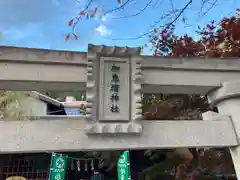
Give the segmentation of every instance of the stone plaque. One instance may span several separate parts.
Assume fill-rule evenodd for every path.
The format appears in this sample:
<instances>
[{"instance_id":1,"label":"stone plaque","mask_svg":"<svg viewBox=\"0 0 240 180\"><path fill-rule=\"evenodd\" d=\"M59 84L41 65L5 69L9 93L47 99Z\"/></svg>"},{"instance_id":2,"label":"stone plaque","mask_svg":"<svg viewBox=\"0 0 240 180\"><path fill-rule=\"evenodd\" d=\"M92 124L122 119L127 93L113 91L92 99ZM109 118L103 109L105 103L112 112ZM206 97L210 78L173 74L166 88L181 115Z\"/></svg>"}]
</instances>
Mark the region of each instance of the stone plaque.
<instances>
[{"instance_id":1,"label":"stone plaque","mask_svg":"<svg viewBox=\"0 0 240 180\"><path fill-rule=\"evenodd\" d=\"M100 90L99 97L99 121L129 121L130 117L130 108L131 104L129 100L130 98L130 89L129 76L130 72L129 59L123 58L101 57L100 64L100 85L99 92Z\"/></svg>"},{"instance_id":2,"label":"stone plaque","mask_svg":"<svg viewBox=\"0 0 240 180\"><path fill-rule=\"evenodd\" d=\"M141 67L141 60L139 48L118 47L104 46L98 46L90 45L88 51L87 57L88 61L87 72L87 103L86 118L89 122L85 131L89 134L117 134L115 133L127 134L131 133L138 134L143 130L138 120L141 118L141 95L140 93L142 80Z\"/></svg>"}]
</instances>

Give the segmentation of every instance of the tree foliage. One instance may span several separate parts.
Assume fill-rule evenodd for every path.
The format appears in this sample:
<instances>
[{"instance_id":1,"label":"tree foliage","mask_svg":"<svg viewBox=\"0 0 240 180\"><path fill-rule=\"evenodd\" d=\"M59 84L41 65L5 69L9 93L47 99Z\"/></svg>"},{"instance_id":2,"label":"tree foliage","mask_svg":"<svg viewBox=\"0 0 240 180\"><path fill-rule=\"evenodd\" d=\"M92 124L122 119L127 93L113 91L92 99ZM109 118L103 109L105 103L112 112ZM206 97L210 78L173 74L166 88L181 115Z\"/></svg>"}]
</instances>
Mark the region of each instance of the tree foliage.
<instances>
[{"instance_id":1,"label":"tree foliage","mask_svg":"<svg viewBox=\"0 0 240 180\"><path fill-rule=\"evenodd\" d=\"M150 35L150 42L154 49L154 56L192 57L214 57L218 58L229 57L240 57L240 21L239 14L240 10L238 8L236 16L227 18L223 18L220 22L212 21L204 27L198 27L196 32L199 37L197 40L187 34L180 36L175 35L176 20L182 15L182 13L192 1L189 1L185 6L185 7L176 12L178 13L174 19L160 28L154 27L152 31L145 33L145 35ZM141 170L141 177L146 180L153 180L165 177L174 179L183 180L208 179L216 179L215 175L220 173L223 174L233 174L234 170L231 158L228 149L208 149L184 148L169 151L161 150L149 151L150 155L146 155L146 151L141 153L141 158L147 157L146 161L150 161L147 168L146 166L139 167ZM144 116L146 120L172 120L193 120L197 119L201 120L201 114L210 109L208 105L206 97L198 95L180 95L152 94L150 95L144 95L143 104ZM81 11L77 17L69 21L68 25L74 29L78 22L84 18L88 19L95 16L95 14L100 11L97 9L93 9L92 11ZM105 158L106 163L109 159L111 162L104 165L112 167L118 156L111 158L113 153L108 152ZM151 159L154 159L160 155L164 154L166 159L151 161ZM72 35L76 40L77 38L75 32L72 34L68 34L66 40L70 39ZM186 18L181 18L184 23ZM121 7L122 2L118 1Z\"/></svg>"},{"instance_id":2,"label":"tree foliage","mask_svg":"<svg viewBox=\"0 0 240 180\"><path fill-rule=\"evenodd\" d=\"M27 96L26 94L22 92L8 91L0 91L0 120L24 120L26 119L27 121L27 117L25 117L25 111L23 101Z\"/></svg>"},{"instance_id":3,"label":"tree foliage","mask_svg":"<svg viewBox=\"0 0 240 180\"><path fill-rule=\"evenodd\" d=\"M199 27L196 32L199 37L198 41L193 39L193 38L186 34L182 36L176 36L174 32L175 25L173 24L159 32L156 31L150 38L150 41L154 48L154 56L161 56L186 57L214 57L218 58L229 57L233 58L240 57L240 25L239 8L235 16L228 18L224 18L219 22L212 21L203 28ZM181 159L175 160L177 159L168 158L164 161L154 165L145 170L146 174L148 180L153 180L159 178L165 174L172 175L173 179L184 180L209 179L216 179L216 174L234 174L234 170L231 158L228 149L190 149L184 148L185 154L189 154L186 162L186 155L184 159L182 154L177 151L173 153ZM154 98L145 96L145 117L150 120L153 119L158 120L169 119L182 120L201 119L201 114L205 111L210 109L207 104L206 97L193 95L164 95L160 94L153 97Z\"/></svg>"},{"instance_id":4,"label":"tree foliage","mask_svg":"<svg viewBox=\"0 0 240 180\"><path fill-rule=\"evenodd\" d=\"M174 24L173 24L159 32L156 30L150 40L154 48L154 56L161 56L188 57L215 57L219 58L226 57L240 57L240 36L238 32L240 32L240 19L236 16L228 18L223 18L219 23L212 21L203 28L199 27L196 32L199 36L199 40L195 40L186 34L182 36L176 36L174 33ZM234 174L234 170L231 158L228 149L208 149L184 148L174 150L176 151L164 152L167 159L155 162L141 170L141 176L146 180L153 180L165 177L180 180L214 179L216 179L216 174L223 174L226 176ZM149 120L191 120L202 119L201 114L210 109L205 96L195 95L181 95L152 94L148 95L144 95L143 101L144 119ZM162 154L163 150L159 150L157 151L150 151L149 159L152 159L160 154ZM142 152L142 158L147 155ZM217 109L211 109L215 111Z\"/></svg>"},{"instance_id":5,"label":"tree foliage","mask_svg":"<svg viewBox=\"0 0 240 180\"><path fill-rule=\"evenodd\" d=\"M212 21L203 28L199 27L196 32L199 37L199 40L195 40L191 37L186 34L183 36L175 36L174 31L175 26L172 25L162 30L161 32L153 34L150 41L154 47L154 55L159 56L163 56L168 55L166 56L183 57L199 56L216 57L240 57L240 19L238 15L240 11L240 9L237 9L237 15L229 18L224 18L219 22Z\"/></svg>"},{"instance_id":6,"label":"tree foliage","mask_svg":"<svg viewBox=\"0 0 240 180\"><path fill-rule=\"evenodd\" d=\"M121 11L122 13L127 7L128 9L129 5L138 3L137 1L133 0L115 0L116 4L117 5L113 7L106 11L104 7L98 7L93 5L95 1L93 0L88 0L86 6L81 10L79 12L76 16L68 21L68 26L71 27L71 32L66 35L65 40L68 40L73 39L78 40L78 36L76 32L76 27L81 21L90 19L94 18L98 15L100 17L101 17L117 12ZM172 8L169 12L164 14L152 25L151 26L150 30L148 30L140 35L135 37L125 38L115 38L112 40L124 40L129 39L133 40L141 38L145 36L150 35L157 32L160 29L165 28L165 29L169 27L175 23L179 18L181 18L184 12L192 3L192 0L189 0L184 6L184 7L177 9L172 6ZM113 19L117 20L130 18L135 17L141 14L148 9L162 3L164 1L156 0L147 0L145 6L141 8L135 13L126 16L116 17ZM167 23L164 23L164 25L159 25L161 24L163 20L167 20ZM182 21L185 22L185 18L183 16ZM169 1L172 3L172 0ZM202 1L206 1L207 0L202 0Z\"/></svg>"}]
</instances>

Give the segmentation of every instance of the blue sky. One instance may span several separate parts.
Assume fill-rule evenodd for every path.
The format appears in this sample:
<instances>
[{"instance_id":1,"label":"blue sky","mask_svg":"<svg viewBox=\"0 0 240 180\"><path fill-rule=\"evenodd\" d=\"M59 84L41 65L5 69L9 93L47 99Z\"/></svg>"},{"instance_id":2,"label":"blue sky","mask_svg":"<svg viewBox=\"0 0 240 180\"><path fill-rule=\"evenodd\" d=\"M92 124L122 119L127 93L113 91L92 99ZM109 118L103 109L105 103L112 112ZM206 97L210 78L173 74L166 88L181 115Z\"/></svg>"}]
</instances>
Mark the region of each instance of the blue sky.
<instances>
[{"instance_id":1,"label":"blue sky","mask_svg":"<svg viewBox=\"0 0 240 180\"><path fill-rule=\"evenodd\" d=\"M75 40L65 41L66 34L71 31L67 24L68 21L82 10L87 0L6 0L0 0L0 33L1 31L0 45L53 49L87 51L87 43L126 46L141 46L148 42L148 38L146 37L134 40L111 40L115 38L135 37L147 31L150 26L161 17L162 13L167 13L172 7L170 0L160 0L155 7L149 8L138 16L131 18L118 20L113 18L123 16L127 16L135 13L146 5L147 0L133 0L132 4L126 7L124 11L106 15L101 18L97 16L95 19L81 21L77 27L76 31L79 37L79 40ZM216 5L206 16L199 18L198 13L200 9L200 0L193 0L193 2L189 9L184 14L188 26L182 22L180 20L177 25L176 33L181 34L188 33L194 36L197 25L204 24L213 19L219 20L224 16L234 15L236 8L240 7L240 0L219 0ZM91 8L102 6L107 10L118 6L116 2L118 0L95 0ZM187 0L172 0L175 8L181 8L189 1ZM153 0L153 4L158 0Z\"/></svg>"}]
</instances>

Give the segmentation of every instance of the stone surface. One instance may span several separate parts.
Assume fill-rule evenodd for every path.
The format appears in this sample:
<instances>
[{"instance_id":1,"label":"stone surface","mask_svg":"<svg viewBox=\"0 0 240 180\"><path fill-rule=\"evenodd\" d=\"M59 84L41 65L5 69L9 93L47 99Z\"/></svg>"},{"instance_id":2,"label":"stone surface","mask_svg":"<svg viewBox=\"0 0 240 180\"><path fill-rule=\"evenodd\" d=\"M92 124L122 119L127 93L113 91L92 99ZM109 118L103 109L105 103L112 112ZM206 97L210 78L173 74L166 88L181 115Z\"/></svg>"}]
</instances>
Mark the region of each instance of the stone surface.
<instances>
[{"instance_id":1,"label":"stone surface","mask_svg":"<svg viewBox=\"0 0 240 180\"><path fill-rule=\"evenodd\" d=\"M218 110L221 115L230 116L232 120L236 134L237 137L238 145L234 147L234 146L230 147L230 151L235 169L236 173L238 179L240 179L240 148L239 144L240 136L240 120L239 122L240 116L240 81L238 80L233 80L235 81L226 82L222 83L220 88L217 89L213 91L208 94L208 99L211 106L217 106Z\"/></svg>"},{"instance_id":2,"label":"stone surface","mask_svg":"<svg viewBox=\"0 0 240 180\"><path fill-rule=\"evenodd\" d=\"M1 145L0 150L1 153L42 152L87 151L108 150L145 149L158 149L186 147L221 147L236 146L237 144L235 133L231 122L227 120L221 121L154 121L150 122L146 121L142 121L142 132L140 135L128 134L108 134L99 136L99 134L88 136L85 131L85 128L88 124L83 117L60 117L57 116L53 117L43 117L39 120L27 121L0 121L0 141Z\"/></svg>"},{"instance_id":3,"label":"stone surface","mask_svg":"<svg viewBox=\"0 0 240 180\"><path fill-rule=\"evenodd\" d=\"M141 70L141 65L138 56L140 56L140 48L117 47L99 46L89 45L88 53L87 57L88 61L87 86L87 100L88 104L87 113L87 117L88 121L95 122L87 127L86 132L89 134L101 134L118 133L122 134L133 133L141 133L142 129L140 122L134 122L141 119L142 112L141 103L141 85L143 81ZM117 125L113 123L118 123Z\"/></svg>"}]
</instances>

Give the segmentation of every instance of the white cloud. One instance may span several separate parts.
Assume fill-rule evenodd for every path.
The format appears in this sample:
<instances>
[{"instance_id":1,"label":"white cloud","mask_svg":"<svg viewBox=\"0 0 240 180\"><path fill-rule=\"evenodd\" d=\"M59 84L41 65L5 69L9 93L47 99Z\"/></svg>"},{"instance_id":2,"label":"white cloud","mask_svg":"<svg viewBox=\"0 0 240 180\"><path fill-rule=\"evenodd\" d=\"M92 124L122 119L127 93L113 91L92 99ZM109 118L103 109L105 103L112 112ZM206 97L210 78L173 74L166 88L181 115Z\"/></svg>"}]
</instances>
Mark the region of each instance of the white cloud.
<instances>
[{"instance_id":1,"label":"white cloud","mask_svg":"<svg viewBox=\"0 0 240 180\"><path fill-rule=\"evenodd\" d=\"M105 15L100 19L104 22L105 22L109 19L110 15L109 14L107 14Z\"/></svg>"},{"instance_id":2,"label":"white cloud","mask_svg":"<svg viewBox=\"0 0 240 180\"><path fill-rule=\"evenodd\" d=\"M94 17L94 20L96 20L104 23L105 24L107 23L110 24L108 23L112 21L112 17L114 16L108 14L104 15L101 14L101 11L99 14Z\"/></svg>"},{"instance_id":3,"label":"white cloud","mask_svg":"<svg viewBox=\"0 0 240 180\"><path fill-rule=\"evenodd\" d=\"M96 28L96 30L101 36L110 36L112 34L112 30L108 29L105 25L102 24L100 25Z\"/></svg>"},{"instance_id":4,"label":"white cloud","mask_svg":"<svg viewBox=\"0 0 240 180\"><path fill-rule=\"evenodd\" d=\"M60 4L59 0L52 0L52 3L56 5L56 6L60 6Z\"/></svg>"}]
</instances>

